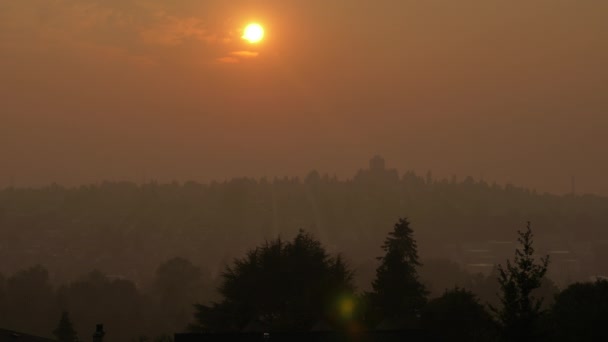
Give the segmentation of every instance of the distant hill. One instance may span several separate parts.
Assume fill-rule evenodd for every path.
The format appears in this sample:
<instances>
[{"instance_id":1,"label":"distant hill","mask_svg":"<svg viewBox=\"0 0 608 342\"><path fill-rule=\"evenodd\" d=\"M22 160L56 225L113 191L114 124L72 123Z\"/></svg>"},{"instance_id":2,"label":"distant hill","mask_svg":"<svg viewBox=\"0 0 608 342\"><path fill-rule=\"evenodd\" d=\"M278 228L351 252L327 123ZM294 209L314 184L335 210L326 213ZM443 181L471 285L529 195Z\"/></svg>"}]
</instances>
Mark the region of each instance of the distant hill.
<instances>
[{"instance_id":1,"label":"distant hill","mask_svg":"<svg viewBox=\"0 0 608 342\"><path fill-rule=\"evenodd\" d=\"M352 179L342 180L313 171L304 179L293 178L259 179L240 178L220 183L199 184L194 182L162 184L153 182L140 185L126 182L109 182L72 188L54 185L42 188L8 188L0 191L0 272L10 272L38 263L46 265L57 282L71 279L94 268L139 282L148 280L160 263L172 256L183 256L204 267L212 274L217 274L223 264L264 240L279 235L291 237L301 228L310 231L332 250L344 253L365 283L373 270L382 240L399 216L409 217L419 243L421 258L449 258L463 265L489 265L513 254L509 244L527 221L532 221L540 252L561 251L557 258L572 269L553 268L563 276L580 277L608 273L605 264L599 261L608 258L608 198L591 195L561 196L540 193L511 185L502 186L470 178L445 180L386 168L381 158L375 158Z\"/></svg>"}]
</instances>

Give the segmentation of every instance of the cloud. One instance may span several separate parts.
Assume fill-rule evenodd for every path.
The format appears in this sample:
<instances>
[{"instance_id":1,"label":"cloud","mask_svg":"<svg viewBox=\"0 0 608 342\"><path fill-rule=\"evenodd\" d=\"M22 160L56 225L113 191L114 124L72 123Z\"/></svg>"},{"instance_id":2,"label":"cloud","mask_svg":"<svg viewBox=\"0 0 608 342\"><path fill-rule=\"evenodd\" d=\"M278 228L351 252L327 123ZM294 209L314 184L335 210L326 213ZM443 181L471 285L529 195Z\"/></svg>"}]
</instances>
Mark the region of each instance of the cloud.
<instances>
[{"instance_id":1,"label":"cloud","mask_svg":"<svg viewBox=\"0 0 608 342\"><path fill-rule=\"evenodd\" d=\"M259 56L259 52L249 51L244 50L242 51L236 51L230 52L228 56L221 57L216 60L220 62L220 63L235 64L239 63L243 60L248 59L255 58Z\"/></svg>"},{"instance_id":2,"label":"cloud","mask_svg":"<svg viewBox=\"0 0 608 342\"><path fill-rule=\"evenodd\" d=\"M137 54L124 48L108 45L82 43L78 45L78 49L82 54L96 56L96 58L107 61L118 61L140 67L155 67L159 65L158 59L153 56L142 54Z\"/></svg>"},{"instance_id":3,"label":"cloud","mask_svg":"<svg viewBox=\"0 0 608 342\"><path fill-rule=\"evenodd\" d=\"M189 59L194 63L206 59L212 61L230 51L228 46L234 35L232 25L205 10L210 5L196 1L187 1L178 5L158 0L143 1L135 0L56 0L51 3L41 0L0 2L0 49L20 51L59 51L67 55L80 56L84 54L93 58L110 58L119 62L150 66L160 63L181 63ZM184 54L186 48L191 54Z\"/></svg>"},{"instance_id":4,"label":"cloud","mask_svg":"<svg viewBox=\"0 0 608 342\"><path fill-rule=\"evenodd\" d=\"M258 56L259 54L258 52L246 51L235 51L230 53L231 57L232 56L243 58L254 58Z\"/></svg>"},{"instance_id":5,"label":"cloud","mask_svg":"<svg viewBox=\"0 0 608 342\"><path fill-rule=\"evenodd\" d=\"M226 57L222 57L217 59L217 61L221 63L232 64L236 64L240 62L240 59L235 57L227 56Z\"/></svg>"},{"instance_id":6,"label":"cloud","mask_svg":"<svg viewBox=\"0 0 608 342\"><path fill-rule=\"evenodd\" d=\"M158 23L152 26L140 28L140 35L143 41L150 44L156 44L168 46L177 46L183 44L189 40L208 43L208 44L219 43L223 43L228 41L228 37L222 37L220 34L209 31L202 19L191 17L180 18L180 17L158 14Z\"/></svg>"}]
</instances>

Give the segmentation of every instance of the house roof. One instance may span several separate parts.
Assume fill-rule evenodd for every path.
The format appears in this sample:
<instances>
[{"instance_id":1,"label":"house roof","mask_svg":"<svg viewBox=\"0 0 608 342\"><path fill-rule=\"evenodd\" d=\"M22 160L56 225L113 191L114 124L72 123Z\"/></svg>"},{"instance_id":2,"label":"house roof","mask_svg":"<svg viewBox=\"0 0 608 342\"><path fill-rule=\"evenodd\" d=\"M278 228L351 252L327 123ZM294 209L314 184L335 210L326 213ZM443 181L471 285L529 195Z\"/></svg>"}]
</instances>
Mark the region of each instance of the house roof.
<instances>
[{"instance_id":1,"label":"house roof","mask_svg":"<svg viewBox=\"0 0 608 342\"><path fill-rule=\"evenodd\" d=\"M371 342L399 342L403 341L416 342L435 342L439 339L429 331L410 329L412 330L376 331L364 331L356 333L338 332L334 331L330 332L280 332L258 333L237 332L233 333L179 333L174 335L174 342L238 342L261 341L290 342L343 342L348 341Z\"/></svg>"},{"instance_id":2,"label":"house roof","mask_svg":"<svg viewBox=\"0 0 608 342\"><path fill-rule=\"evenodd\" d=\"M0 342L57 342L56 340L24 333L18 332L12 330L0 329Z\"/></svg>"}]
</instances>

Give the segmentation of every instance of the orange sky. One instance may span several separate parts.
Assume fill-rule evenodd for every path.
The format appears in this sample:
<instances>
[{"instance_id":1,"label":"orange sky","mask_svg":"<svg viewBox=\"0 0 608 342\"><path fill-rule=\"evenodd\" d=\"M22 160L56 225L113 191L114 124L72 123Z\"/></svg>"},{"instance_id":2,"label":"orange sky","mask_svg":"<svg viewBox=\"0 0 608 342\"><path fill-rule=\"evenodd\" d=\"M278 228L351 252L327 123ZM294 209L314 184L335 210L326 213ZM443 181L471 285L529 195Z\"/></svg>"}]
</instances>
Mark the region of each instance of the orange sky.
<instances>
[{"instance_id":1,"label":"orange sky","mask_svg":"<svg viewBox=\"0 0 608 342\"><path fill-rule=\"evenodd\" d=\"M240 176L301 175L314 168L348 178L374 154L382 154L391 166L423 172L430 169L438 176L469 175L561 193L570 190L570 174L576 175L578 191L608 194L608 57L608 2L601 0L525 0L503 1L473 0L354 0L260 1L184 0L171 2L158 0L0 0L0 185L39 185L54 182L71 185L105 180L206 180ZM267 36L263 43L253 47L240 39L242 27L252 20L264 24Z\"/></svg>"}]
</instances>

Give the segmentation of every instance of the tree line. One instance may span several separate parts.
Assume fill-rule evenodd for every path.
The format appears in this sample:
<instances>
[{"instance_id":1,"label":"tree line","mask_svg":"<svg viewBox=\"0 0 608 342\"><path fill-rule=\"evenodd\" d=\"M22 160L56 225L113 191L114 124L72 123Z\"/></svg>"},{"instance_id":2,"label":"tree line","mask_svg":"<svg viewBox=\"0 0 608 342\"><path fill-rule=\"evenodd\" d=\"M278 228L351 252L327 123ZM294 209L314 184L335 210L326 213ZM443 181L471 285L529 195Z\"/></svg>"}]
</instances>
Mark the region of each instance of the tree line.
<instances>
[{"instance_id":1,"label":"tree line","mask_svg":"<svg viewBox=\"0 0 608 342\"><path fill-rule=\"evenodd\" d=\"M186 330L198 332L243 332L336 330L354 332L363 330L426 329L446 339L481 341L601 340L608 337L603 326L608 313L608 281L602 281L572 284L551 297L539 291L550 265L548 257L536 258L531 227L519 232L519 245L512 259L500 265L490 277L495 276L497 301L493 305L483 300L468 287L446 286L440 296L431 296L419 273L425 267L419 259L417 244L408 220L400 219L386 237L378 257L375 277L369 290L358 290L353 281L355 272L342 255L332 255L312 234L301 230L291 241L280 238L269 240L226 265L217 283L211 284L202 270L184 258L173 258L158 266L153 284L144 291L131 281L109 276L99 271L94 271L56 288L51 285L47 270L40 265L20 271L8 277L0 276L0 326L44 336L52 334L61 342L87 341L96 323L105 323L110 339L118 341L159 342L169 341L173 333ZM218 294L208 292L216 286Z\"/></svg>"},{"instance_id":2,"label":"tree line","mask_svg":"<svg viewBox=\"0 0 608 342\"><path fill-rule=\"evenodd\" d=\"M51 283L48 270L42 266L38 265L16 272L10 276L0 275L0 328L49 337L54 336L63 342L88 341L98 323L106 324L107 338L113 341L162 342L172 338L172 334L184 330L194 311L193 304L208 301L213 295L213 285L201 269L185 259L177 257L166 261L157 268L153 282L144 288L130 280L111 276L95 269L71 281L55 287Z\"/></svg>"},{"instance_id":3,"label":"tree line","mask_svg":"<svg viewBox=\"0 0 608 342\"><path fill-rule=\"evenodd\" d=\"M442 296L430 299L428 290L420 280L418 270L423 266L419 260L416 241L408 219L400 219L385 239L371 291L358 292L353 285L353 272L339 255L331 256L311 234L302 231L291 241L273 240L253 249L225 269L220 287L221 300L210 305L196 304L195 322L188 329L197 332L255 332L278 331L340 330L348 332L369 330L427 329L443 340L492 341L559 341L606 340L608 333L603 327L608 313L608 280L586 283L575 283L557 294L549 307L543 307L544 298L535 291L540 288L549 266L549 256L536 257L533 242L533 235L529 222L524 231L518 231L518 246L513 259L497 266L499 290L496 294L500 304L495 306L480 302L477 296L468 289L456 287L446 289Z\"/></svg>"},{"instance_id":4,"label":"tree line","mask_svg":"<svg viewBox=\"0 0 608 342\"><path fill-rule=\"evenodd\" d=\"M512 227L525 220L533 221L543 249L570 250L581 266L567 274L552 275L558 282L587 279L591 275L608 274L608 234L604 228L608 220L608 198L589 195L551 195L512 185L501 185L469 177L462 179L441 179L430 174L420 175L410 171L400 174L381 165L371 165L350 179L341 179L314 171L303 177L265 179L239 178L218 182L155 183L107 182L70 188L55 185L39 188L7 188L0 190L0 272L12 273L35 264L43 264L49 268L54 283L67 282L92 269L98 269L142 283L150 282L158 265L175 255L183 256L217 276L225 263L240 255L258 241L279 236L294 236L301 227L314 234L330 249L342 251L357 271L355 282L360 287L369 286L374 276L375 246L382 243L385 231L379 227L390 226L397 217L406 211L417 227L417 238L422 256L455 261L453 246L488 240L512 240Z\"/></svg>"}]
</instances>

